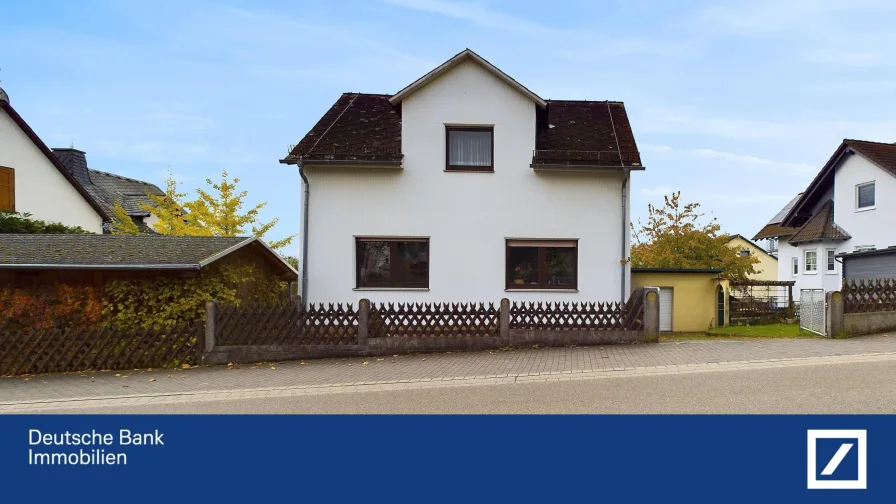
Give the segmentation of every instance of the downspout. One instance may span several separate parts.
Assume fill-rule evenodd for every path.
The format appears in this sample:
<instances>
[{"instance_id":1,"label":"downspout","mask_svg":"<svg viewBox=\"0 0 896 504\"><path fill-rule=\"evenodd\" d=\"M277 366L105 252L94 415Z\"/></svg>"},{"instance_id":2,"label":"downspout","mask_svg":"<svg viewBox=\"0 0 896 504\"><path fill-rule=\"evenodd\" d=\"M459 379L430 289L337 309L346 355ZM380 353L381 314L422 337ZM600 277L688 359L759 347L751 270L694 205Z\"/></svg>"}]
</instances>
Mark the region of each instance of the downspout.
<instances>
[{"instance_id":1,"label":"downspout","mask_svg":"<svg viewBox=\"0 0 896 504\"><path fill-rule=\"evenodd\" d=\"M308 277L308 221L310 187L309 182L304 171L302 162L298 161L297 165L303 182L302 215L302 238L301 269L301 281L300 294L303 305L307 305Z\"/></svg>"},{"instance_id":2,"label":"downspout","mask_svg":"<svg viewBox=\"0 0 896 504\"><path fill-rule=\"evenodd\" d=\"M626 271L628 252L626 245L629 229L627 215L627 187L630 176L630 167L624 167L623 172L623 179L621 189L621 216L621 271L620 302L625 304L627 300L626 283Z\"/></svg>"}]
</instances>

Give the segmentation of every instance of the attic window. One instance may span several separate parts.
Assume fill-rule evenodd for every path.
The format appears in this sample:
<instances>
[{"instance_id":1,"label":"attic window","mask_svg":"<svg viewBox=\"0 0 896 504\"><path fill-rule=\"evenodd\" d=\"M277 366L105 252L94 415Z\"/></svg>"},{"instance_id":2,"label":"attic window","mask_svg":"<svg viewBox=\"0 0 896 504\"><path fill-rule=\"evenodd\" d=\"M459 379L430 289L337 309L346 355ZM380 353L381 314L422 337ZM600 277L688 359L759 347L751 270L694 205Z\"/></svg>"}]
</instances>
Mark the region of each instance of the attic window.
<instances>
[{"instance_id":1,"label":"attic window","mask_svg":"<svg viewBox=\"0 0 896 504\"><path fill-rule=\"evenodd\" d=\"M859 210L868 210L875 207L875 182L867 182L869 183L858 184L856 187L856 208Z\"/></svg>"},{"instance_id":2,"label":"attic window","mask_svg":"<svg viewBox=\"0 0 896 504\"><path fill-rule=\"evenodd\" d=\"M493 127L460 127L446 126L446 171L473 171L494 172L494 149Z\"/></svg>"}]
</instances>

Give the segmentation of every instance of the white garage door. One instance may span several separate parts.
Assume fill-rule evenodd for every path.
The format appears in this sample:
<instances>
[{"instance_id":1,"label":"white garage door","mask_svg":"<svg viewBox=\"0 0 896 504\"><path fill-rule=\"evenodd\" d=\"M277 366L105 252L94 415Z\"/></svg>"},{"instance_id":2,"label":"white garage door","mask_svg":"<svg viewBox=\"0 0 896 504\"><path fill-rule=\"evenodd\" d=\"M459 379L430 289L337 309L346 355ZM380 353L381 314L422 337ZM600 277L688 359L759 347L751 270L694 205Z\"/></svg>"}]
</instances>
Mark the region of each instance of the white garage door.
<instances>
[{"instance_id":1,"label":"white garage door","mask_svg":"<svg viewBox=\"0 0 896 504\"><path fill-rule=\"evenodd\" d=\"M660 331L672 331L673 296L673 289L668 287L659 289L660 309Z\"/></svg>"}]
</instances>

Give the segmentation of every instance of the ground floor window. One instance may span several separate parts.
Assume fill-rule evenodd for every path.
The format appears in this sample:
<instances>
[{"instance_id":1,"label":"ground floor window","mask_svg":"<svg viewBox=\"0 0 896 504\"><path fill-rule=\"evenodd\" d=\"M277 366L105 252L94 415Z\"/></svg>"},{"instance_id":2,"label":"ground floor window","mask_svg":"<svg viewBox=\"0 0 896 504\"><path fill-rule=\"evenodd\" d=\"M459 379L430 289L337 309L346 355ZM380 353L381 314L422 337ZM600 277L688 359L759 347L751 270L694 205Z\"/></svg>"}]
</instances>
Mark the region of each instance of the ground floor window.
<instances>
[{"instance_id":1,"label":"ground floor window","mask_svg":"<svg viewBox=\"0 0 896 504\"><path fill-rule=\"evenodd\" d=\"M813 250L806 250L805 253L805 265L804 269L805 273L813 273L817 271L817 251Z\"/></svg>"},{"instance_id":2,"label":"ground floor window","mask_svg":"<svg viewBox=\"0 0 896 504\"><path fill-rule=\"evenodd\" d=\"M506 240L506 289L577 289L577 240L541 240L529 239L527 240Z\"/></svg>"},{"instance_id":3,"label":"ground floor window","mask_svg":"<svg viewBox=\"0 0 896 504\"><path fill-rule=\"evenodd\" d=\"M356 287L361 288L429 288L429 240L425 238L390 238L372 237L370 238L356 238Z\"/></svg>"}]
</instances>

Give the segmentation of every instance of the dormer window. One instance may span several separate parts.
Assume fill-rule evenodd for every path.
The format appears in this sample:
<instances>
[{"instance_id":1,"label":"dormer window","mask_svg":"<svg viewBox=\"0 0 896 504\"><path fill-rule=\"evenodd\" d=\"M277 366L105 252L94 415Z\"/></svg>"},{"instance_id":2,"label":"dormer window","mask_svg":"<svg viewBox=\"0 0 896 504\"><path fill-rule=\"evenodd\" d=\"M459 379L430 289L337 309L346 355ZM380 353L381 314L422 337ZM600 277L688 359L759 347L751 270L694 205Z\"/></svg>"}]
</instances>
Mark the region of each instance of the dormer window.
<instances>
[{"instance_id":1,"label":"dormer window","mask_svg":"<svg viewBox=\"0 0 896 504\"><path fill-rule=\"evenodd\" d=\"M494 172L494 154L493 150L494 142L493 136L494 130L493 126L481 127L466 127L446 126L446 171L473 171Z\"/></svg>"}]
</instances>

